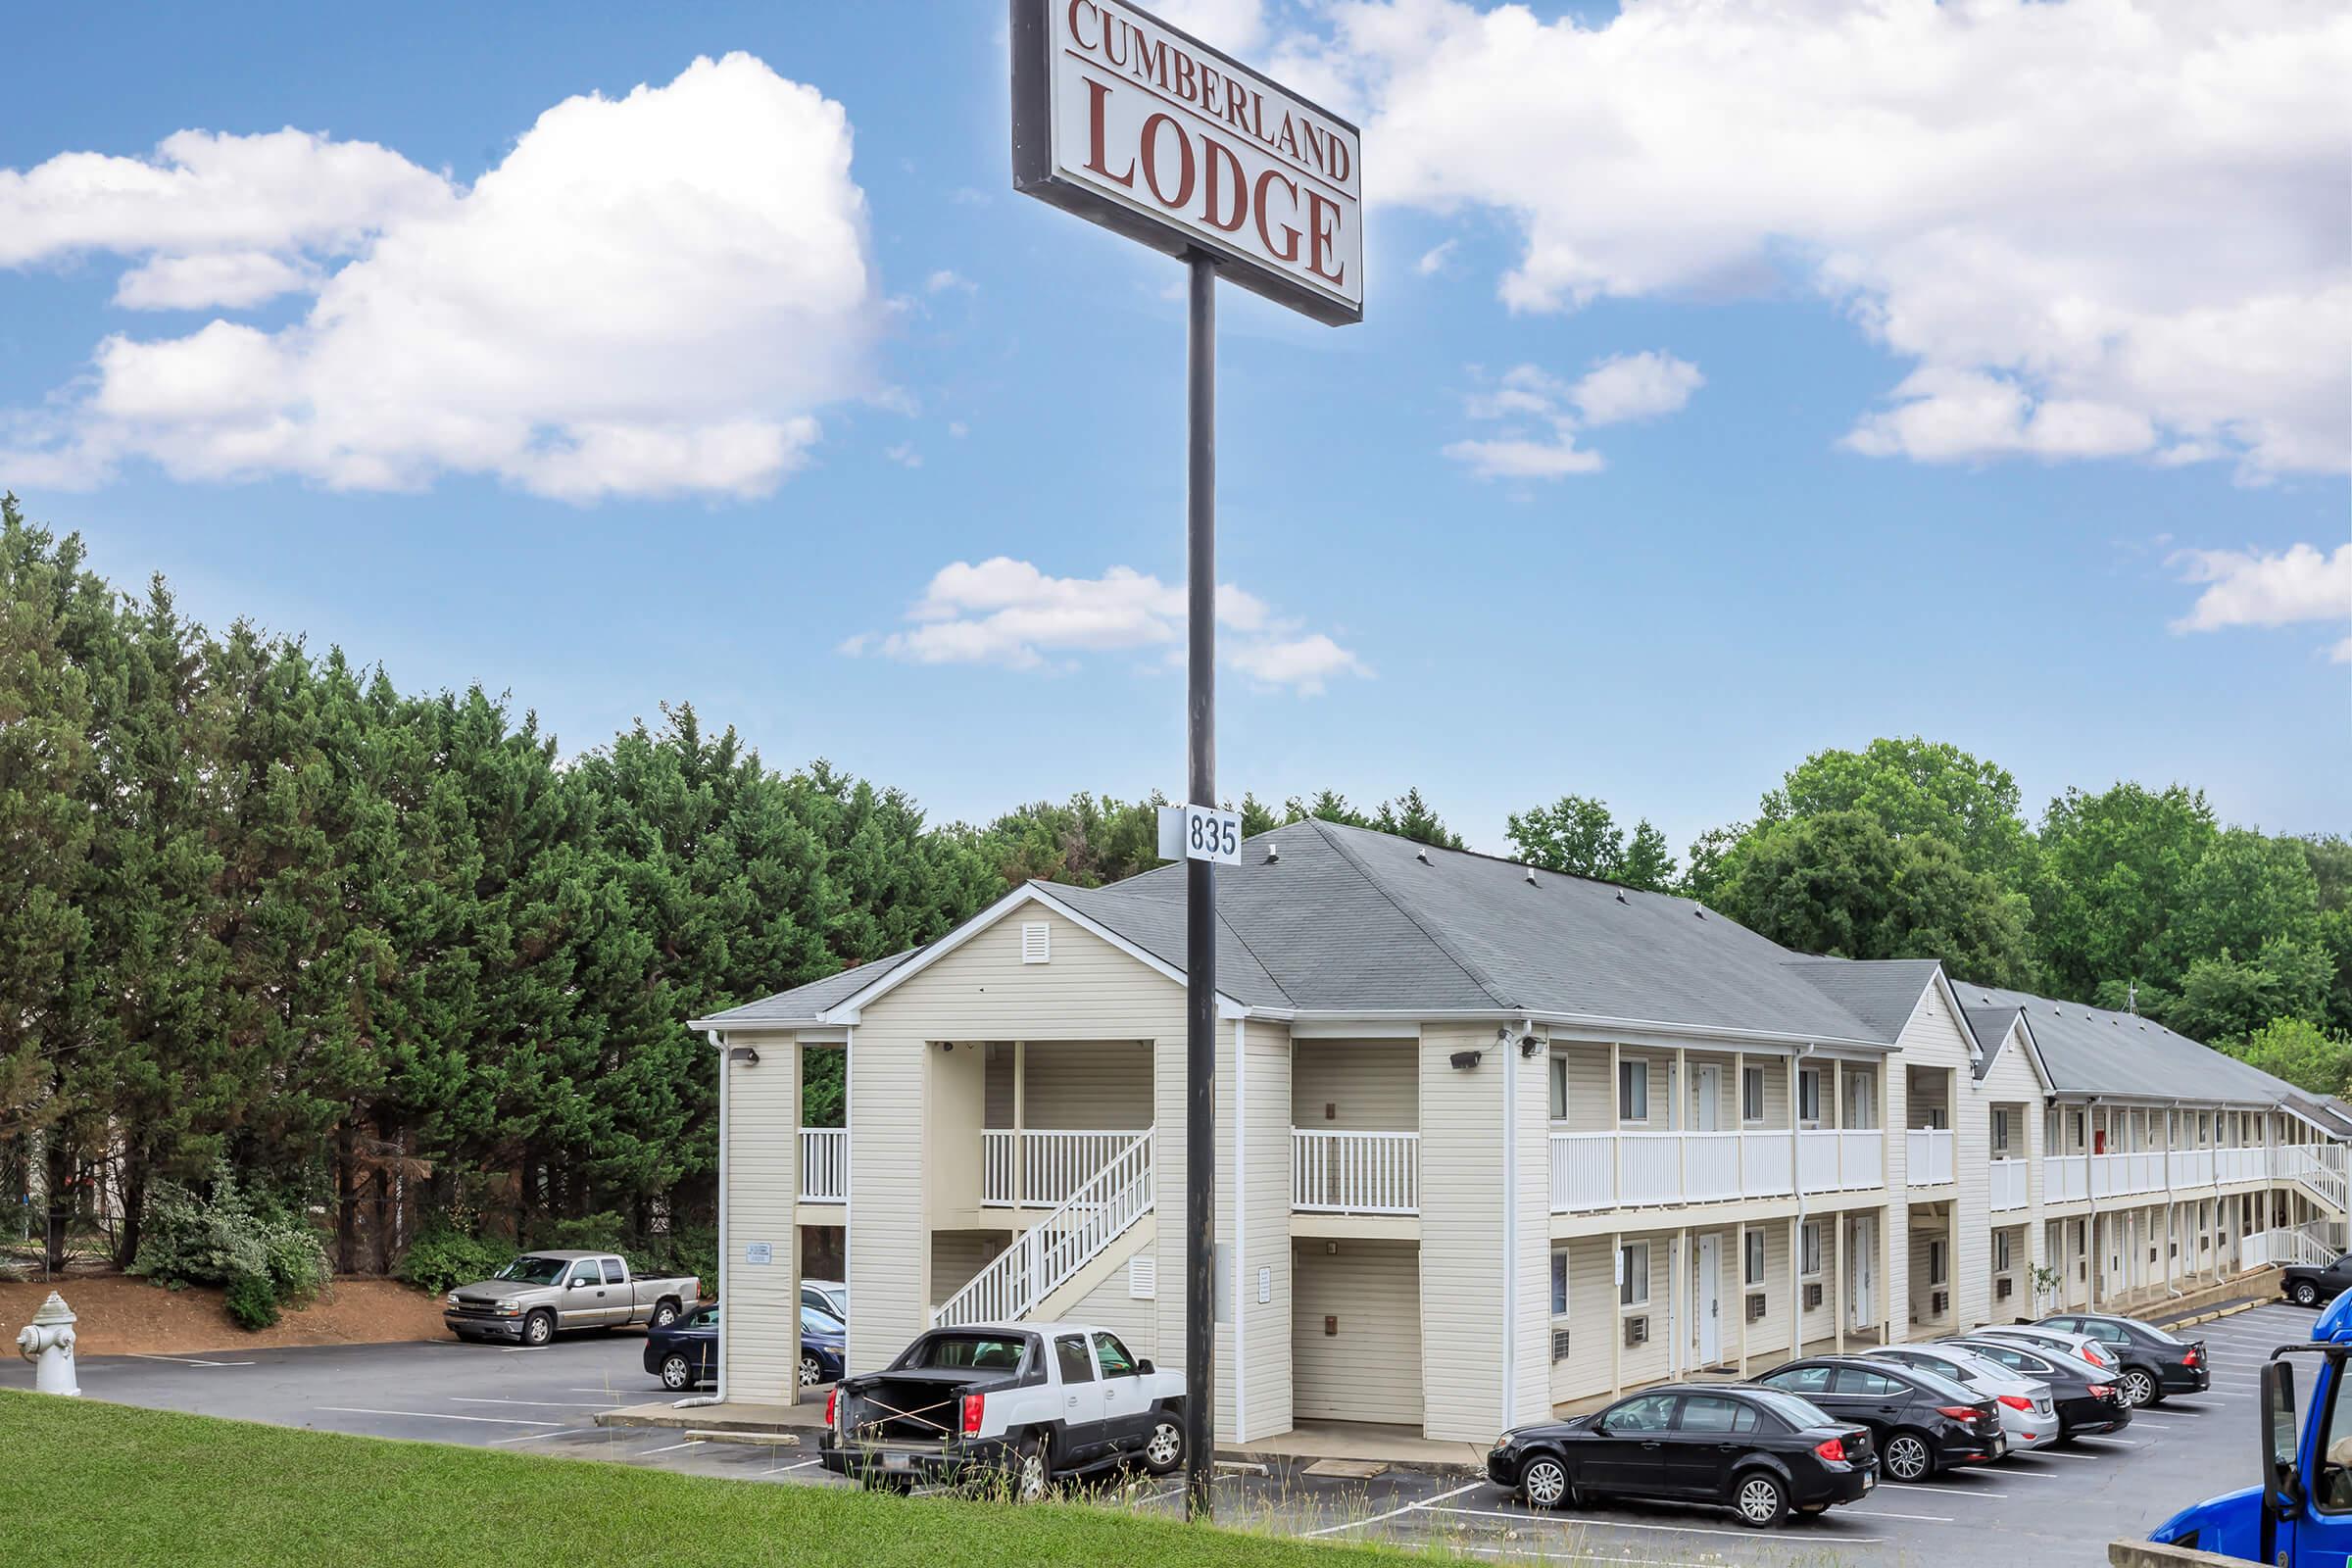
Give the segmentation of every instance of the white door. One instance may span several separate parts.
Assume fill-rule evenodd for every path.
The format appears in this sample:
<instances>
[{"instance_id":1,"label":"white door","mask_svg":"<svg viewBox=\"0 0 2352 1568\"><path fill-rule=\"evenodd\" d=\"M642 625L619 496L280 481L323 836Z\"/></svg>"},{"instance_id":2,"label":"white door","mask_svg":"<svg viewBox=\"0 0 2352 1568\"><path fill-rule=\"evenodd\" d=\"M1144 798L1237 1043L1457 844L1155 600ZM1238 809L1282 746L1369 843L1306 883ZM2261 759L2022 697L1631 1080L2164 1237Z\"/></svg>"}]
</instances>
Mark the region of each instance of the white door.
<instances>
[{"instance_id":1,"label":"white door","mask_svg":"<svg viewBox=\"0 0 2352 1568\"><path fill-rule=\"evenodd\" d=\"M1877 1257L1876 1219L1869 1217L1857 1217L1851 1223L1849 1250L1851 1284L1849 1292L1849 1328L1866 1328L1876 1321L1875 1291L1875 1272Z\"/></svg>"},{"instance_id":2,"label":"white door","mask_svg":"<svg viewBox=\"0 0 2352 1568\"><path fill-rule=\"evenodd\" d=\"M1718 1130L1719 1123L1721 1080L1719 1067L1714 1065L1699 1065L1692 1070L1692 1090L1694 1098L1690 1127L1693 1132L1710 1133Z\"/></svg>"},{"instance_id":3,"label":"white door","mask_svg":"<svg viewBox=\"0 0 2352 1568\"><path fill-rule=\"evenodd\" d=\"M1875 1087L1875 1076L1867 1072L1849 1071L1844 1078L1846 1103L1841 1125L1850 1129L1869 1129L1877 1126Z\"/></svg>"},{"instance_id":4,"label":"white door","mask_svg":"<svg viewBox=\"0 0 2352 1568\"><path fill-rule=\"evenodd\" d=\"M1721 1290L1720 1285L1720 1235L1703 1234L1696 1239L1695 1287L1693 1295L1698 1332L1698 1363L1704 1367L1720 1361Z\"/></svg>"}]
</instances>

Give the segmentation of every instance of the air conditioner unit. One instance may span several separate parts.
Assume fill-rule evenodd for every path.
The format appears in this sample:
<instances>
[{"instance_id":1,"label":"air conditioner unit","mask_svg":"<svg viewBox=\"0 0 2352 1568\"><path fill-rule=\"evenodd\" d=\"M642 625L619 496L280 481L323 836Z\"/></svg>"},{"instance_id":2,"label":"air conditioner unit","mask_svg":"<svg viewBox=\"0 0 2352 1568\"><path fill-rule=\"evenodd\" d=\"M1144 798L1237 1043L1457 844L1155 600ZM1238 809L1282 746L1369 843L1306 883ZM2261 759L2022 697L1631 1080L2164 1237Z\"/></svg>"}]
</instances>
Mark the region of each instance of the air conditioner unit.
<instances>
[{"instance_id":1,"label":"air conditioner unit","mask_svg":"<svg viewBox=\"0 0 2352 1568\"><path fill-rule=\"evenodd\" d=\"M2014 1280L2007 1276L2001 1276L1995 1280L1995 1298L2002 1300L2010 1298L2013 1293Z\"/></svg>"},{"instance_id":2,"label":"air conditioner unit","mask_svg":"<svg viewBox=\"0 0 2352 1568\"><path fill-rule=\"evenodd\" d=\"M1930 1310L1931 1316L1941 1317L1947 1313L1949 1301L1948 1291L1939 1290L1932 1293Z\"/></svg>"},{"instance_id":3,"label":"air conditioner unit","mask_svg":"<svg viewBox=\"0 0 2352 1568\"><path fill-rule=\"evenodd\" d=\"M1761 1293L1749 1295L1746 1298L1746 1320L1751 1323L1761 1321L1767 1314L1767 1297Z\"/></svg>"},{"instance_id":4,"label":"air conditioner unit","mask_svg":"<svg viewBox=\"0 0 2352 1568\"><path fill-rule=\"evenodd\" d=\"M1551 1334L1551 1359L1554 1363L1567 1359L1571 1352L1571 1331L1564 1329L1554 1329Z\"/></svg>"},{"instance_id":5,"label":"air conditioner unit","mask_svg":"<svg viewBox=\"0 0 2352 1568\"><path fill-rule=\"evenodd\" d=\"M1636 1348L1646 1344L1649 1337L1649 1319L1645 1316L1638 1316L1626 1319L1624 1326L1624 1343L1629 1348Z\"/></svg>"},{"instance_id":6,"label":"air conditioner unit","mask_svg":"<svg viewBox=\"0 0 2352 1568\"><path fill-rule=\"evenodd\" d=\"M1824 1286L1818 1282L1805 1284L1803 1295L1803 1303L1806 1310L1821 1307L1825 1298Z\"/></svg>"}]
</instances>

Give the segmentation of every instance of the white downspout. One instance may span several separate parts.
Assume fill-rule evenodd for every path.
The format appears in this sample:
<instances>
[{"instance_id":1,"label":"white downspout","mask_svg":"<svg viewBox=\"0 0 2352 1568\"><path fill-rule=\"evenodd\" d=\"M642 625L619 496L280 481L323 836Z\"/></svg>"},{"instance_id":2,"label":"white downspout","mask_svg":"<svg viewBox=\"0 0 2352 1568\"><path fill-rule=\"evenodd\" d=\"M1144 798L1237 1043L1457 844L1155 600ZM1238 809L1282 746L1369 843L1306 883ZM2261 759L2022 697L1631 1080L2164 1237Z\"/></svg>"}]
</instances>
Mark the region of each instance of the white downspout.
<instances>
[{"instance_id":1,"label":"white downspout","mask_svg":"<svg viewBox=\"0 0 2352 1568\"><path fill-rule=\"evenodd\" d=\"M1231 1440L1238 1445L1248 1442L1247 1368L1247 1239L1249 1216L1247 1187L1248 1107L1246 1015L1237 1015L1234 1026L1235 1055L1235 1213L1232 1281L1234 1337L1234 1428Z\"/></svg>"},{"instance_id":2,"label":"white downspout","mask_svg":"<svg viewBox=\"0 0 2352 1568\"><path fill-rule=\"evenodd\" d=\"M724 1403L732 1312L726 1308L728 1264L728 1214L730 1206L727 1152L729 1137L728 1087L731 1076L731 1057L723 1033L709 1030L708 1037L716 1048L719 1061L718 1088L717 1236L717 1298L721 1304L717 1373L714 1392L707 1396L693 1396L673 1402L673 1408L695 1408ZM798 1140L797 1118L791 1135Z\"/></svg>"},{"instance_id":3,"label":"white downspout","mask_svg":"<svg viewBox=\"0 0 2352 1568\"><path fill-rule=\"evenodd\" d=\"M1814 1053L1815 1044L1807 1041L1790 1059L1788 1092L1791 1128L1791 1182L1795 1202L1795 1228L1790 1262L1792 1281L1791 1301L1793 1326L1792 1356L1802 1358L1805 1345L1803 1275L1803 1243L1806 1220L1801 1152L1801 1109L1799 1088L1802 1063Z\"/></svg>"},{"instance_id":4,"label":"white downspout","mask_svg":"<svg viewBox=\"0 0 2352 1568\"><path fill-rule=\"evenodd\" d=\"M1519 1038L1509 1033L1506 1025L1503 1047L1503 1096L1502 1157L1504 1184L1502 1263L1503 1267L1501 1391L1502 1431L1515 1427L1515 1363L1517 1250L1516 1086ZM1532 1023L1522 1026L1532 1035Z\"/></svg>"}]
</instances>

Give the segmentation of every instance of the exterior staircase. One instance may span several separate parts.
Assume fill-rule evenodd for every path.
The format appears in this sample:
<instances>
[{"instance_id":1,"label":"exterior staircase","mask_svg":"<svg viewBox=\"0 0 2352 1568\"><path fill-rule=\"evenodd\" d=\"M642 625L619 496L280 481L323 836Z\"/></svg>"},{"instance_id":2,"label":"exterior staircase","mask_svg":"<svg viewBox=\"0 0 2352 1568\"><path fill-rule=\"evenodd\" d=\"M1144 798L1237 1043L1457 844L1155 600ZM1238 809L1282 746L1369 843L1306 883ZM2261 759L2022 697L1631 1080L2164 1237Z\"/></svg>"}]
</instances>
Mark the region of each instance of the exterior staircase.
<instances>
[{"instance_id":1,"label":"exterior staircase","mask_svg":"<svg viewBox=\"0 0 2352 1568\"><path fill-rule=\"evenodd\" d=\"M1147 1129L1125 1145L1042 1220L1019 1237L930 1316L933 1327L954 1327L968 1323L1016 1321L1030 1315L1133 1231L1153 1208L1152 1129Z\"/></svg>"},{"instance_id":2,"label":"exterior staircase","mask_svg":"<svg viewBox=\"0 0 2352 1568\"><path fill-rule=\"evenodd\" d=\"M2336 1145L2281 1145L2276 1150L2278 1174L2298 1184L2316 1201L2339 1217L2346 1215L2348 1183L2345 1149Z\"/></svg>"}]
</instances>

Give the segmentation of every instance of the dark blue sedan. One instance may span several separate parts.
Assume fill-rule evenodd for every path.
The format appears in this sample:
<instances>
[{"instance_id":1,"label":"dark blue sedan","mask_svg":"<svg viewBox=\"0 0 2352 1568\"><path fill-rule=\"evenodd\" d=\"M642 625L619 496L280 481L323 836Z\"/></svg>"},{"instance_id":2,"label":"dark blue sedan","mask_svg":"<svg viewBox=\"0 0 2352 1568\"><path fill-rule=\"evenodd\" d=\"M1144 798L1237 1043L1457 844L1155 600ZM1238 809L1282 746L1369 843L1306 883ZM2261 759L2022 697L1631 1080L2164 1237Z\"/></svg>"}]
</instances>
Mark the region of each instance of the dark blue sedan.
<instances>
[{"instance_id":1,"label":"dark blue sedan","mask_svg":"<svg viewBox=\"0 0 2352 1568\"><path fill-rule=\"evenodd\" d=\"M649 1329L644 1360L645 1370L659 1378L666 1390L683 1393L715 1380L720 1306L714 1303L690 1313L668 1327ZM810 1306L801 1307L801 1348L799 1380L803 1387L837 1381L843 1374L846 1328L840 1321Z\"/></svg>"}]
</instances>

